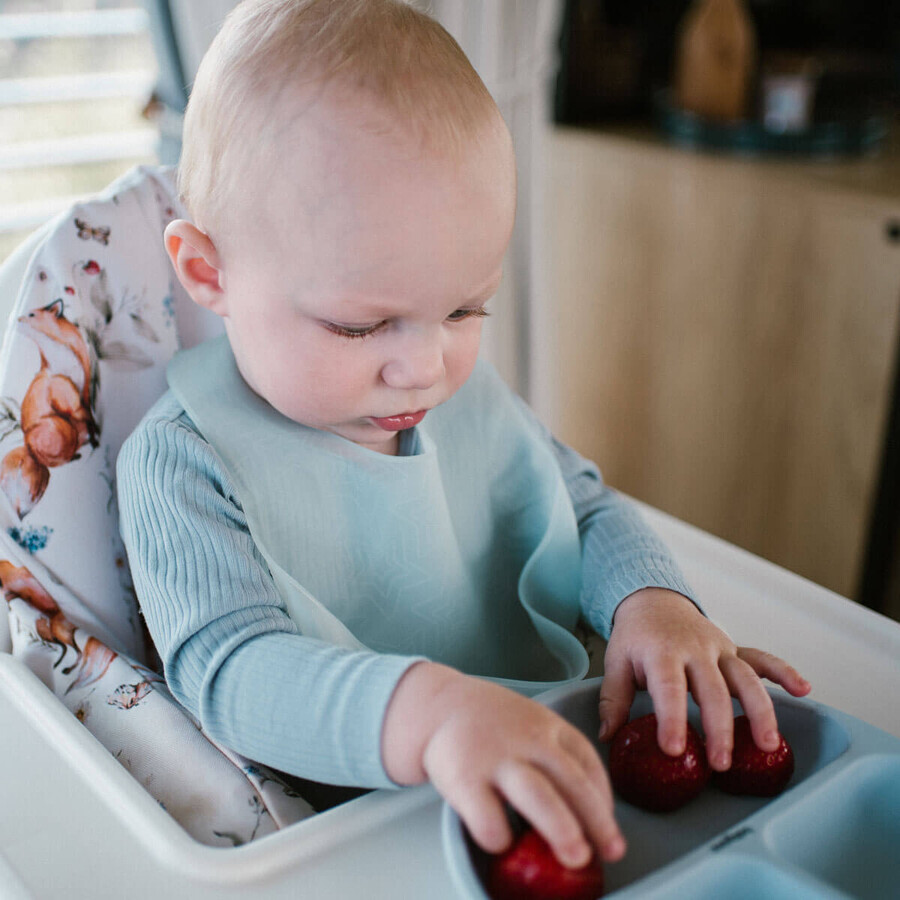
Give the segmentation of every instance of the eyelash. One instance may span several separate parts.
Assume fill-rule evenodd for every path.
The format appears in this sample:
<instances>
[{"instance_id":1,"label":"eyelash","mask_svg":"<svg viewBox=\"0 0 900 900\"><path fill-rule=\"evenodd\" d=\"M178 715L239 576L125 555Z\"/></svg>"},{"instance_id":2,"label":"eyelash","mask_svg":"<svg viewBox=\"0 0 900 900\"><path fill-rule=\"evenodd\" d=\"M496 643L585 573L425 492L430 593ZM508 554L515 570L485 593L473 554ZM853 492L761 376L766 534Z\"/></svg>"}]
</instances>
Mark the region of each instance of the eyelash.
<instances>
[{"instance_id":1,"label":"eyelash","mask_svg":"<svg viewBox=\"0 0 900 900\"><path fill-rule=\"evenodd\" d=\"M384 321L372 326L358 330L328 322L324 324L327 329L338 336L349 339L364 339L378 333L388 323ZM485 318L491 313L483 306L473 308L457 310L446 319L454 323L463 321L469 318Z\"/></svg>"}]
</instances>

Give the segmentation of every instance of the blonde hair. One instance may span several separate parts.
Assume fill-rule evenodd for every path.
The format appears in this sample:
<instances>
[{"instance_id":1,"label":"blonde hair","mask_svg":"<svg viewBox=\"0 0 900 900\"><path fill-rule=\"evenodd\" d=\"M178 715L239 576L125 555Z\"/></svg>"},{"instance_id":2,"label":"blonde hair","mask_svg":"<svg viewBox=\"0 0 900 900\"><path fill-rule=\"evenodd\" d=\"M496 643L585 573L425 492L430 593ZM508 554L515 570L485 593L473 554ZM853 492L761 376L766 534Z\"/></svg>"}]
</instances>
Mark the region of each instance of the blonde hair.
<instances>
[{"instance_id":1,"label":"blonde hair","mask_svg":"<svg viewBox=\"0 0 900 900\"><path fill-rule=\"evenodd\" d=\"M241 196L240 175L263 163L284 124L274 112L277 99L285 89L298 84L323 85L331 80L391 115L392 121L430 146L452 154L476 137L497 106L456 41L435 21L402 0L244 0L232 10L199 67L186 112L178 184L183 201L197 223L210 232L223 223L231 204Z\"/></svg>"}]
</instances>

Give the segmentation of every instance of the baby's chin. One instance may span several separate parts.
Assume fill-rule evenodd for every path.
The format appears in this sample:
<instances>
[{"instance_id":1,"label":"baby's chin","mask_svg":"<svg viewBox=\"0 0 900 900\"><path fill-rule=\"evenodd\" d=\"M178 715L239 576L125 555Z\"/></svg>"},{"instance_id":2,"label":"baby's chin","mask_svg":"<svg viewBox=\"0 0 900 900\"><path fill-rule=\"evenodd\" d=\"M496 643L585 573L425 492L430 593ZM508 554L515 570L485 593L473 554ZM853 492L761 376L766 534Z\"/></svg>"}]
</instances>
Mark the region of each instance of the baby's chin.
<instances>
[{"instance_id":1,"label":"baby's chin","mask_svg":"<svg viewBox=\"0 0 900 900\"><path fill-rule=\"evenodd\" d=\"M324 424L307 426L326 432L370 450L390 455L396 455L399 440L397 431L390 431L379 427L370 420L362 420L351 424L341 425L332 425Z\"/></svg>"}]
</instances>

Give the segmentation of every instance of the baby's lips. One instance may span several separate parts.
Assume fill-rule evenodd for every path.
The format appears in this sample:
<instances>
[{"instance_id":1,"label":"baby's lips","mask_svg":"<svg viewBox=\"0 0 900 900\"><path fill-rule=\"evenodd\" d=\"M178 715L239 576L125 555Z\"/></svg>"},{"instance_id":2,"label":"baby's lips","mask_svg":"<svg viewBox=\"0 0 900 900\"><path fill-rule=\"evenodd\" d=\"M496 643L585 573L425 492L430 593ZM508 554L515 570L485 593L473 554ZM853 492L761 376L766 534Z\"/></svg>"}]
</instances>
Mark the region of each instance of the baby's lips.
<instances>
[{"instance_id":1,"label":"baby's lips","mask_svg":"<svg viewBox=\"0 0 900 900\"><path fill-rule=\"evenodd\" d=\"M382 417L372 417L372 421L379 427L387 431L402 431L413 427L419 424L425 416L427 410L418 410L420 411L399 414L394 416Z\"/></svg>"}]
</instances>

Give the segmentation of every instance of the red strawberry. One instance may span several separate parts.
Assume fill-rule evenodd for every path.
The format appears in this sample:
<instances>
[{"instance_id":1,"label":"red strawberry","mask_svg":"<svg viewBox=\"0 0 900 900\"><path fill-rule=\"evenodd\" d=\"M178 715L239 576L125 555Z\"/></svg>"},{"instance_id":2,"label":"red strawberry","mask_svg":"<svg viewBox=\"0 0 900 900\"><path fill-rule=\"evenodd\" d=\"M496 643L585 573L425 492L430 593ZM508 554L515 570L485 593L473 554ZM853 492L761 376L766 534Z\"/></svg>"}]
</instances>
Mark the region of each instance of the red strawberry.
<instances>
[{"instance_id":1,"label":"red strawberry","mask_svg":"<svg viewBox=\"0 0 900 900\"><path fill-rule=\"evenodd\" d=\"M610 744L609 771L612 785L623 799L632 804L648 810L660 812L674 810L696 797L706 785L710 772L702 738L688 722L685 751L678 756L668 756L659 746L657 740L657 720L655 714L649 714L631 721L620 728Z\"/></svg>"},{"instance_id":2,"label":"red strawberry","mask_svg":"<svg viewBox=\"0 0 900 900\"><path fill-rule=\"evenodd\" d=\"M743 715L734 720L734 744L731 767L727 771L713 773L714 782L720 789L733 794L744 794L767 797L777 795L785 788L794 771L794 754L782 735L779 746L774 752L766 752L759 748L753 740L749 719Z\"/></svg>"},{"instance_id":3,"label":"red strawberry","mask_svg":"<svg viewBox=\"0 0 900 900\"><path fill-rule=\"evenodd\" d=\"M601 862L596 858L582 869L571 869L564 866L556 859L548 843L534 830L529 828L517 837L511 848L503 853L492 858L487 879L488 892L493 900L595 900L602 895L604 887L604 874Z\"/></svg>"}]
</instances>

